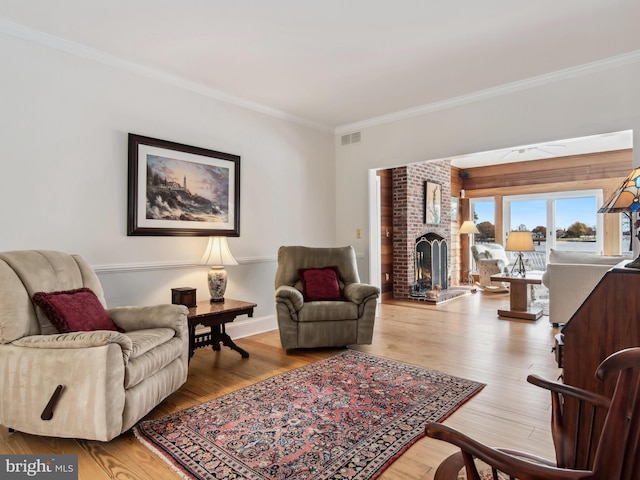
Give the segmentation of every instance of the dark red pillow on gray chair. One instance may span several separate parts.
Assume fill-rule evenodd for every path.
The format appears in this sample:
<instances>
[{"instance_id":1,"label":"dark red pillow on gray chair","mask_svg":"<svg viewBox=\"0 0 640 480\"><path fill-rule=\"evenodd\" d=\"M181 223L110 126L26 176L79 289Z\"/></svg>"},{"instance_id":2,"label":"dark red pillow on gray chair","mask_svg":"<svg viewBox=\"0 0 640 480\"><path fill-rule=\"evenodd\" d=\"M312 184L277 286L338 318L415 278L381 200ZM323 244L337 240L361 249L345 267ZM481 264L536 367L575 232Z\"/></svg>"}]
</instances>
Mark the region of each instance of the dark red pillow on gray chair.
<instances>
[{"instance_id":1,"label":"dark red pillow on gray chair","mask_svg":"<svg viewBox=\"0 0 640 480\"><path fill-rule=\"evenodd\" d=\"M300 269L299 275L303 285L303 295L306 301L339 300L344 300L340 286L338 270L336 266L327 266L329 267Z\"/></svg>"}]
</instances>

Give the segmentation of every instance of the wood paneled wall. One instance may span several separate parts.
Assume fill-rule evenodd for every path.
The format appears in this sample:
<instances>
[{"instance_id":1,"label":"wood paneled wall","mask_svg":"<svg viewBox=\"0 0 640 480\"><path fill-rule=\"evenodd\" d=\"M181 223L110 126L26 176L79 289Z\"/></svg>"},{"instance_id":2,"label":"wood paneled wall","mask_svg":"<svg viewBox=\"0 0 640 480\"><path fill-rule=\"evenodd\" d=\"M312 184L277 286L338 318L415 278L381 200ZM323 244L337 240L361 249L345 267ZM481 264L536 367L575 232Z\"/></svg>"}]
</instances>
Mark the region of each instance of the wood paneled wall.
<instances>
[{"instance_id":1,"label":"wood paneled wall","mask_svg":"<svg viewBox=\"0 0 640 480\"><path fill-rule=\"evenodd\" d=\"M591 185L595 184L599 185L603 180L617 178L621 180L628 175L632 167L632 149L614 151L521 162L464 169L460 172L463 177L463 187L466 191L468 197L482 197L498 195L505 195L534 193L575 189L573 185L587 184ZM568 186L556 188L558 184Z\"/></svg>"},{"instance_id":2,"label":"wood paneled wall","mask_svg":"<svg viewBox=\"0 0 640 480\"><path fill-rule=\"evenodd\" d=\"M493 197L497 208L495 223L497 231L502 230L503 219L501 207L503 196L594 189L602 189L606 201L632 169L632 149L614 151L570 156L465 169L461 170L462 185L467 195L462 210L467 212L463 219L468 219L469 198ZM619 214L605 214L604 219L604 242L603 246L605 255L620 255L620 243Z\"/></svg>"},{"instance_id":3,"label":"wood paneled wall","mask_svg":"<svg viewBox=\"0 0 640 480\"><path fill-rule=\"evenodd\" d=\"M393 290L393 202L392 179L392 169L378 170L377 173L380 179L380 220L381 230L380 234L381 242L380 248L381 256L381 277L380 282L382 295L391 295Z\"/></svg>"},{"instance_id":4,"label":"wood paneled wall","mask_svg":"<svg viewBox=\"0 0 640 480\"><path fill-rule=\"evenodd\" d=\"M451 284L461 284L461 280L466 279L466 273L468 262L464 263L468 256L468 235L459 235L459 227L466 218L462 213L462 200L460 197L462 186L461 170L457 167L451 166L451 197L460 199L459 200L457 221L452 219L451 224L450 250L451 256L450 270Z\"/></svg>"}]
</instances>

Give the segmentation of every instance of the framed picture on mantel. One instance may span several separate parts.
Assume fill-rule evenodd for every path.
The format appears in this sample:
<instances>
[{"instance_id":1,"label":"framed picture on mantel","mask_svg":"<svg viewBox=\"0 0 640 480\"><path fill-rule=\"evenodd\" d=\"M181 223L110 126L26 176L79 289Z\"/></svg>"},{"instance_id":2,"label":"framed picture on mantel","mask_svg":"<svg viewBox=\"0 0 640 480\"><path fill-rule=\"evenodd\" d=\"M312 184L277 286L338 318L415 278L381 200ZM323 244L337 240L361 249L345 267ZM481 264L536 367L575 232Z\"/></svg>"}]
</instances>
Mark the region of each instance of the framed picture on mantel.
<instances>
[{"instance_id":1,"label":"framed picture on mantel","mask_svg":"<svg viewBox=\"0 0 640 480\"><path fill-rule=\"evenodd\" d=\"M240 168L240 156L133 134L129 134L128 225L127 235L184 236L239 236Z\"/></svg>"},{"instance_id":2,"label":"framed picture on mantel","mask_svg":"<svg viewBox=\"0 0 640 480\"><path fill-rule=\"evenodd\" d=\"M442 185L439 183L429 181L425 181L424 196L424 217L425 215L424 224L440 224L441 220L442 207Z\"/></svg>"}]
</instances>

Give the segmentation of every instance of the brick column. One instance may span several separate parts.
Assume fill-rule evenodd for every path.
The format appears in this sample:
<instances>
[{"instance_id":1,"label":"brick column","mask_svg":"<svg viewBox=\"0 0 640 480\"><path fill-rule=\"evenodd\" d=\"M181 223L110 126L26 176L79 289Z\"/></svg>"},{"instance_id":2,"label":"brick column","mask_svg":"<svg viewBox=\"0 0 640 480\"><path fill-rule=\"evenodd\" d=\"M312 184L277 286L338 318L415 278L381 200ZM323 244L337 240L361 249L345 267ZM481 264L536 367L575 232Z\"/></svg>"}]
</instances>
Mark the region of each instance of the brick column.
<instances>
[{"instance_id":1,"label":"brick column","mask_svg":"<svg viewBox=\"0 0 640 480\"><path fill-rule=\"evenodd\" d=\"M451 245L451 174L448 160L443 160L405 166L394 169L392 177L393 187L393 225L394 229L393 248L393 269L394 279L393 292L394 298L409 298L414 281L414 256L415 240L426 233L433 232L443 237ZM442 187L441 220L439 224L425 224L424 209L425 181L440 183ZM451 279L453 273L450 268L448 274ZM451 257L447 261L451 266Z\"/></svg>"}]
</instances>

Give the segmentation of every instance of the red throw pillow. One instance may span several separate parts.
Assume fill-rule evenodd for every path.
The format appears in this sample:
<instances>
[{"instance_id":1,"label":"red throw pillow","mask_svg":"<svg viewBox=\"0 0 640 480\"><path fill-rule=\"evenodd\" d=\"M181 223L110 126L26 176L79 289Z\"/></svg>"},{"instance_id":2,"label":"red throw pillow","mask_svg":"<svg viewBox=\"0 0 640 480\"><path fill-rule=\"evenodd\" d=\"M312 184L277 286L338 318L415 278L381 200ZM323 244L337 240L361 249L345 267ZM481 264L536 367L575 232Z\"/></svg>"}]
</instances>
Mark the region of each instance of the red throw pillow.
<instances>
[{"instance_id":1,"label":"red throw pillow","mask_svg":"<svg viewBox=\"0 0 640 480\"><path fill-rule=\"evenodd\" d=\"M303 294L306 301L337 300L344 300L340 289L339 278L337 267L333 267L314 268L302 269L298 271L303 285Z\"/></svg>"},{"instance_id":2,"label":"red throw pillow","mask_svg":"<svg viewBox=\"0 0 640 480\"><path fill-rule=\"evenodd\" d=\"M88 331L103 330L122 331L114 323L93 291L88 288L47 293L43 292L38 292L33 295L34 302L41 308L43 312L60 333L65 333L77 331Z\"/></svg>"}]
</instances>

